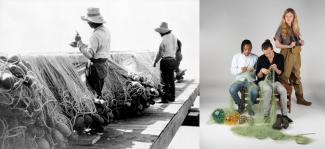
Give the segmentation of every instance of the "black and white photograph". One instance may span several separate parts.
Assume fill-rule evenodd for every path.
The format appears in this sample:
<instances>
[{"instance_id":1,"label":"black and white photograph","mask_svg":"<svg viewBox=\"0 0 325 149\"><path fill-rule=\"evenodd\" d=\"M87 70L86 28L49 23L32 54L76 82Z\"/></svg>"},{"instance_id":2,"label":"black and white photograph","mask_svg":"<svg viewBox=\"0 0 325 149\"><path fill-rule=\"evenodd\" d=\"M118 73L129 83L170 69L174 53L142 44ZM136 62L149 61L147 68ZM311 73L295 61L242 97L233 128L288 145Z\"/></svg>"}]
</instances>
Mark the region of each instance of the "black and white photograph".
<instances>
[{"instance_id":1,"label":"black and white photograph","mask_svg":"<svg viewBox=\"0 0 325 149\"><path fill-rule=\"evenodd\" d=\"M152 149L160 149L199 148L199 22L199 0L0 0L0 131L0 149Z\"/></svg>"}]
</instances>

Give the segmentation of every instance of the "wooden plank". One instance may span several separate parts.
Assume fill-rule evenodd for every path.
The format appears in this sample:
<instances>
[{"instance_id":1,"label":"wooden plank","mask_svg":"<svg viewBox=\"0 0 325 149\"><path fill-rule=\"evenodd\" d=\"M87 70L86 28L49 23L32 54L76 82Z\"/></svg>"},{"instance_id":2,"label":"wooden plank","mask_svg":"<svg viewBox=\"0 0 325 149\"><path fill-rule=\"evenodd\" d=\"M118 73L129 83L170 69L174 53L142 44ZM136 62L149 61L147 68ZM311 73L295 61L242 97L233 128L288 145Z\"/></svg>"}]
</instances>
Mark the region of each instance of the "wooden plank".
<instances>
[{"instance_id":1,"label":"wooden plank","mask_svg":"<svg viewBox=\"0 0 325 149\"><path fill-rule=\"evenodd\" d=\"M189 98L186 100L185 101L183 105L170 121L166 127L162 132L158 138L153 144L151 147L151 149L162 149L167 148L172 139L176 133L176 132L181 125L185 118L188 112L188 111L196 98L198 94L198 86L194 86L192 89L193 86L189 86L187 90L182 94L181 95L180 99L186 99L186 95Z\"/></svg>"},{"instance_id":2,"label":"wooden plank","mask_svg":"<svg viewBox=\"0 0 325 149\"><path fill-rule=\"evenodd\" d=\"M104 148L115 149L134 149L138 148L143 149L160 149L167 148L173 137L185 118L196 97L198 93L198 83L191 81L186 81L176 85L176 101L168 104L158 103L149 107L141 116L120 120L115 121L107 126L104 133L99 141L95 144L91 146L73 146L73 148L83 149L86 148L100 149Z\"/></svg>"},{"instance_id":3,"label":"wooden plank","mask_svg":"<svg viewBox=\"0 0 325 149\"><path fill-rule=\"evenodd\" d=\"M77 140L69 141L69 144L75 146L81 146L85 145L87 146L95 144L101 137L99 136L101 135L80 135Z\"/></svg>"}]
</instances>

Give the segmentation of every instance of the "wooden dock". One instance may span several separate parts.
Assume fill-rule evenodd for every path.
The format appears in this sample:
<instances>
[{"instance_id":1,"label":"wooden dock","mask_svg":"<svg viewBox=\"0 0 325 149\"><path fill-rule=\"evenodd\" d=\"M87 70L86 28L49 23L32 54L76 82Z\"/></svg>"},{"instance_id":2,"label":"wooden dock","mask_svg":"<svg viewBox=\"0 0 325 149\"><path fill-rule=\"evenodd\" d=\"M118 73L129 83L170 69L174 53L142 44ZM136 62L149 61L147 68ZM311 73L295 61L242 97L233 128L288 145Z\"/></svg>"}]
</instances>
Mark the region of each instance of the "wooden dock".
<instances>
[{"instance_id":1,"label":"wooden dock","mask_svg":"<svg viewBox=\"0 0 325 149\"><path fill-rule=\"evenodd\" d=\"M137 117L114 121L107 126L104 133L101 138L98 142L90 146L71 146L71 148L80 149L148 149L162 149L167 148L172 139L184 120L189 110L199 93L199 83L195 80L185 80L184 83L176 83L176 98L175 102L167 103L169 104L157 103L149 107L142 115Z\"/></svg>"}]
</instances>

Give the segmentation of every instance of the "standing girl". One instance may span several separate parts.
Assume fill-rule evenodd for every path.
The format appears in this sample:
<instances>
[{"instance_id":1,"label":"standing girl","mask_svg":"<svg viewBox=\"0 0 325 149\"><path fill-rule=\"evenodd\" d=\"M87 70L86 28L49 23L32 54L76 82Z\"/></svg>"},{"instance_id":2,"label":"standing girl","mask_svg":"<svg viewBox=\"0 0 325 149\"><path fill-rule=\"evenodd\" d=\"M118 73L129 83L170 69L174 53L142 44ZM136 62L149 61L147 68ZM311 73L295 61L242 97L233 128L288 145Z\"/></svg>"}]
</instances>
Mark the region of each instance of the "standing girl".
<instances>
[{"instance_id":1,"label":"standing girl","mask_svg":"<svg viewBox=\"0 0 325 149\"><path fill-rule=\"evenodd\" d=\"M298 24L298 20L297 15L294 9L289 8L283 13L281 23L274 37L275 41L275 46L281 49L280 53L284 56L284 71L281 76L281 80L287 83L291 83L294 87L295 92L297 100L297 104L301 104L303 105L310 106L312 103L304 99L303 93L303 89L301 81L300 73L301 63L301 47L304 46L304 40L302 40Z\"/></svg>"}]
</instances>

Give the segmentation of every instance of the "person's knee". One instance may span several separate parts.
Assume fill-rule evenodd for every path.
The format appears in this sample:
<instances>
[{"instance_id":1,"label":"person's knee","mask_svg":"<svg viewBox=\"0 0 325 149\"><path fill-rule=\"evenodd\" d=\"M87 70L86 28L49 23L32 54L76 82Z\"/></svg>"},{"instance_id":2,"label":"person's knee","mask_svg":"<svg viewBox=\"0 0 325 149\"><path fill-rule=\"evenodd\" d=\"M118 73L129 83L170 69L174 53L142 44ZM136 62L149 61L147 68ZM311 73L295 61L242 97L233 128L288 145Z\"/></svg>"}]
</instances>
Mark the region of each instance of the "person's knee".
<instances>
[{"instance_id":1,"label":"person's knee","mask_svg":"<svg viewBox=\"0 0 325 149\"><path fill-rule=\"evenodd\" d=\"M229 89L229 93L231 94L235 94L239 92L238 91L237 87L232 85Z\"/></svg>"},{"instance_id":2,"label":"person's knee","mask_svg":"<svg viewBox=\"0 0 325 149\"><path fill-rule=\"evenodd\" d=\"M280 95L285 96L287 95L287 90L283 87L285 86L280 85L278 88L278 91Z\"/></svg>"},{"instance_id":3,"label":"person's knee","mask_svg":"<svg viewBox=\"0 0 325 149\"><path fill-rule=\"evenodd\" d=\"M265 87L262 89L263 93L264 94L268 95L272 93L272 89L269 87Z\"/></svg>"},{"instance_id":4,"label":"person's knee","mask_svg":"<svg viewBox=\"0 0 325 149\"><path fill-rule=\"evenodd\" d=\"M258 96L258 87L251 87L250 90L251 95L256 96Z\"/></svg>"}]
</instances>

